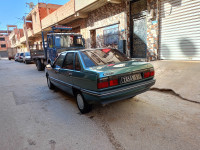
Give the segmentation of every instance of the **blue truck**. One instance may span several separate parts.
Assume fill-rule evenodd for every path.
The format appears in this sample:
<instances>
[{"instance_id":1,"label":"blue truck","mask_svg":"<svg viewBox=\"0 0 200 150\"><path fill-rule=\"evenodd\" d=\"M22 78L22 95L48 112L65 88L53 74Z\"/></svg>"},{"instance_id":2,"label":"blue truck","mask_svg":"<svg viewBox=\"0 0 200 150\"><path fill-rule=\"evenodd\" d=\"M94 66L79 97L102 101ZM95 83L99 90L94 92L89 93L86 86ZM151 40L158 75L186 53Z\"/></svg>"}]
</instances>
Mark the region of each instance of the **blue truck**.
<instances>
[{"instance_id":1,"label":"blue truck","mask_svg":"<svg viewBox=\"0 0 200 150\"><path fill-rule=\"evenodd\" d=\"M32 60L33 60L36 65L38 71L42 71L44 70L46 65L48 64L52 64L60 53L64 51L73 50L85 49L85 42L81 34L77 33L73 33L69 32L73 29L71 27L59 26L53 26L51 31L47 33L44 31L42 31L42 36L43 50L35 49L31 49L30 51ZM47 38L44 37L46 36Z\"/></svg>"}]
</instances>

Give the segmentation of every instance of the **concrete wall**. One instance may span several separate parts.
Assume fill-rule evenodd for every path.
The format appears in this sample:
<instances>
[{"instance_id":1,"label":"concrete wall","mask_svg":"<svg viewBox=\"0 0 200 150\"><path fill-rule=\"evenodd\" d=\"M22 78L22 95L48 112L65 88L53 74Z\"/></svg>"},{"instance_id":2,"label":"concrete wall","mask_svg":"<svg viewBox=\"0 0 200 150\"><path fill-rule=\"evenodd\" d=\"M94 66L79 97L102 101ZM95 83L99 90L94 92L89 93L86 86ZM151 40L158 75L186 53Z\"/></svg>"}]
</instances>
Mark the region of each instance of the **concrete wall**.
<instances>
[{"instance_id":1,"label":"concrete wall","mask_svg":"<svg viewBox=\"0 0 200 150\"><path fill-rule=\"evenodd\" d=\"M99 0L75 0L75 10L78 11L91 4Z\"/></svg>"},{"instance_id":2,"label":"concrete wall","mask_svg":"<svg viewBox=\"0 0 200 150\"><path fill-rule=\"evenodd\" d=\"M118 24L119 28L119 40L127 40L127 13L126 11L127 7L127 3L124 1L123 0L121 4L113 4L109 3L89 13L89 17L87 19L86 24L86 28L84 28L80 29L85 31L86 45L86 46L90 48L92 43L91 38L91 30L96 30L96 47L105 47L103 37L103 32L106 27L116 24Z\"/></svg>"},{"instance_id":3,"label":"concrete wall","mask_svg":"<svg viewBox=\"0 0 200 150\"><path fill-rule=\"evenodd\" d=\"M63 5L48 4L42 4L38 7L41 7L39 8L40 16L40 20L44 19L44 18L55 11L60 7Z\"/></svg>"},{"instance_id":4,"label":"concrete wall","mask_svg":"<svg viewBox=\"0 0 200 150\"><path fill-rule=\"evenodd\" d=\"M38 5L34 8L34 11L32 13L32 19L33 33L36 34L41 31L41 26L40 17L40 13Z\"/></svg>"},{"instance_id":5,"label":"concrete wall","mask_svg":"<svg viewBox=\"0 0 200 150\"><path fill-rule=\"evenodd\" d=\"M27 24L27 28L31 29L33 30L33 34L37 34L37 33L41 32L41 20L43 19L54 12L63 5L50 4L42 3L38 3L38 5L36 5L36 7L32 10L30 14L31 14L32 21L33 22ZM31 23L32 23L32 27L30 27Z\"/></svg>"},{"instance_id":6,"label":"concrete wall","mask_svg":"<svg viewBox=\"0 0 200 150\"><path fill-rule=\"evenodd\" d=\"M147 7L148 11L147 22L147 58L150 60L154 60L158 59L159 54L159 48L158 44L159 36L158 38L159 32L159 25L158 5L158 0L147 0Z\"/></svg>"}]
</instances>

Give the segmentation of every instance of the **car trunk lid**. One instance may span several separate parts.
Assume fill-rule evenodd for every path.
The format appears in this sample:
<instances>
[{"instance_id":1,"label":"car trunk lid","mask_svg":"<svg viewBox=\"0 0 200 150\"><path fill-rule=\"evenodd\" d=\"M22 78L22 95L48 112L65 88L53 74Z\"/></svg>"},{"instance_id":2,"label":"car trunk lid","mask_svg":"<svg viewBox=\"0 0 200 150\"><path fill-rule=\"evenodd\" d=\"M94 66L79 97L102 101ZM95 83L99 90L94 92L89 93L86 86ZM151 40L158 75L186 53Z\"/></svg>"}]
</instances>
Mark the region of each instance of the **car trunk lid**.
<instances>
[{"instance_id":1,"label":"car trunk lid","mask_svg":"<svg viewBox=\"0 0 200 150\"><path fill-rule=\"evenodd\" d=\"M98 74L98 84L101 83L98 89L110 88L114 88L119 86L123 86L125 85L134 83L149 79L149 78L154 76L154 72L153 72L150 74L151 71L153 71L153 67L150 63L144 62L137 62L132 60L130 61L113 64L110 64L101 66L97 66L88 68L90 71L99 73ZM147 75L146 73L147 71Z\"/></svg>"}]
</instances>

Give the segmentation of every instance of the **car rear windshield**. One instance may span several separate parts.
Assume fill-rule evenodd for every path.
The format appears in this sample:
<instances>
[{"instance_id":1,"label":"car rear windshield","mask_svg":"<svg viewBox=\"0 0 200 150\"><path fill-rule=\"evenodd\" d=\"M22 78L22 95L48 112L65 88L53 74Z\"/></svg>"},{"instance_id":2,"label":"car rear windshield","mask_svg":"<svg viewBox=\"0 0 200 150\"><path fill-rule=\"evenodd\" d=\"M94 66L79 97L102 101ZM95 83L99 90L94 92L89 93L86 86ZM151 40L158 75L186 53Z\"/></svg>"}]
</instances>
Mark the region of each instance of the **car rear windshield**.
<instances>
[{"instance_id":1,"label":"car rear windshield","mask_svg":"<svg viewBox=\"0 0 200 150\"><path fill-rule=\"evenodd\" d=\"M20 56L23 56L24 54L25 53L21 53Z\"/></svg>"},{"instance_id":2,"label":"car rear windshield","mask_svg":"<svg viewBox=\"0 0 200 150\"><path fill-rule=\"evenodd\" d=\"M30 56L30 52L26 52L25 55L26 56Z\"/></svg>"},{"instance_id":3,"label":"car rear windshield","mask_svg":"<svg viewBox=\"0 0 200 150\"><path fill-rule=\"evenodd\" d=\"M124 62L124 61L128 61L131 59L126 56L126 55L115 49L98 49L94 50L88 50L82 51L80 52L84 62L86 66L86 67L90 67L104 65L115 63Z\"/></svg>"}]
</instances>

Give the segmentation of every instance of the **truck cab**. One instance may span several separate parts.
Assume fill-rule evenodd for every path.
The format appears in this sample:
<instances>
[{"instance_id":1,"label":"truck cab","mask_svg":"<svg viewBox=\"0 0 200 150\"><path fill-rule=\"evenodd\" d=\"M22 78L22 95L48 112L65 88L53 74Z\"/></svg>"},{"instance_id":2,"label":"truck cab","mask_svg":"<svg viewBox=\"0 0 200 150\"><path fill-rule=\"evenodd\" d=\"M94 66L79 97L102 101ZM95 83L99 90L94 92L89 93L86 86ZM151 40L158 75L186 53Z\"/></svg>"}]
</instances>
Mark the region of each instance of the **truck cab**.
<instances>
[{"instance_id":1,"label":"truck cab","mask_svg":"<svg viewBox=\"0 0 200 150\"><path fill-rule=\"evenodd\" d=\"M84 41L81 34L75 33L50 33L48 34L47 35L47 42L46 46L47 55L47 59L49 63L53 63L59 54L64 51L80 49L84 49Z\"/></svg>"},{"instance_id":2,"label":"truck cab","mask_svg":"<svg viewBox=\"0 0 200 150\"><path fill-rule=\"evenodd\" d=\"M85 42L81 34L77 33L71 33L72 27L60 26L59 25L57 26L52 27L52 31L51 31L47 33L44 31L42 32L42 36L43 50L39 50L33 49L29 52L31 52L31 57L32 59L35 63L38 71L42 71L44 70L46 65L49 64L53 64L55 60L60 53L64 51L73 50L77 50L84 49L85 47ZM47 34L47 38L43 37Z\"/></svg>"}]
</instances>

